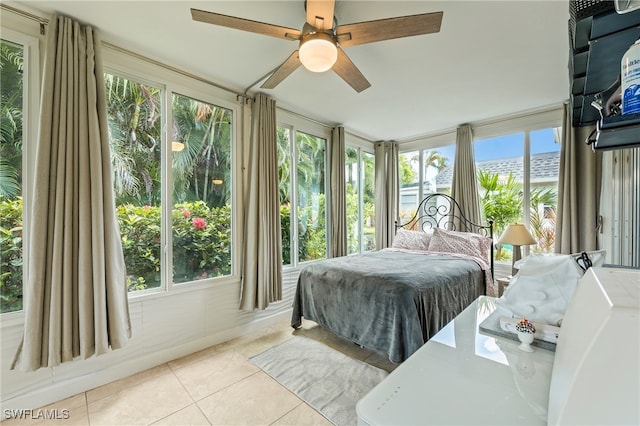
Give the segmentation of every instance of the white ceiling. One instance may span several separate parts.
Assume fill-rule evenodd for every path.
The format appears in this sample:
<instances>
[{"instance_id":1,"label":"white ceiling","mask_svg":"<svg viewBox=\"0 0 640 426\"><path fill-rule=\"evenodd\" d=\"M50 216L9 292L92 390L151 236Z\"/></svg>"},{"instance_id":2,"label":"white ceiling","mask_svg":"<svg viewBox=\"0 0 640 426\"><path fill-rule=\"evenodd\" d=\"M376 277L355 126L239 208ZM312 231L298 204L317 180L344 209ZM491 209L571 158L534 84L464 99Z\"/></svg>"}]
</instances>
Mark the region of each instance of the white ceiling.
<instances>
[{"instance_id":1,"label":"white ceiling","mask_svg":"<svg viewBox=\"0 0 640 426\"><path fill-rule=\"evenodd\" d=\"M405 140L453 128L462 123L479 121L560 104L568 97L568 1L348 1L338 0L335 11L339 24L351 23L442 10L444 14L440 33L386 41L345 48L346 53L371 83L372 87L358 94L333 72L315 74L301 67L274 89L264 91L276 99L279 106L330 125L342 124L349 132L374 140ZM99 29L104 40L215 82L241 93L284 61L298 43L252 33L191 21L190 7L300 29L305 19L303 0L277 1L46 1L10 2L14 6L46 16L54 11L74 17ZM248 91L252 93L260 89L258 84Z\"/></svg>"}]
</instances>

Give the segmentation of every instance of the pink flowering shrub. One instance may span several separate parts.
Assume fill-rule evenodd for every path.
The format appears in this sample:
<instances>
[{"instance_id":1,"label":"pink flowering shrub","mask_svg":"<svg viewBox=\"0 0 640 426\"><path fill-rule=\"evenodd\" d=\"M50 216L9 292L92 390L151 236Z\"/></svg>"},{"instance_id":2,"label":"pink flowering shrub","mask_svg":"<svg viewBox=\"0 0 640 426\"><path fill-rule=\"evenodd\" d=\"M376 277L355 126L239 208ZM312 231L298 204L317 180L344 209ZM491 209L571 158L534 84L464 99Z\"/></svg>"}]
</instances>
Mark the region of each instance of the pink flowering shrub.
<instances>
[{"instance_id":1,"label":"pink flowering shrub","mask_svg":"<svg viewBox=\"0 0 640 426\"><path fill-rule=\"evenodd\" d=\"M195 229L200 230L204 230L206 227L206 221L202 218L197 217L192 220L192 224Z\"/></svg>"},{"instance_id":2,"label":"pink flowering shrub","mask_svg":"<svg viewBox=\"0 0 640 426\"><path fill-rule=\"evenodd\" d=\"M173 281L179 283L231 274L231 211L229 206L210 208L202 201L191 203L176 204L172 211L173 251ZM156 287L160 286L161 235L160 222L160 206L135 206L128 204L117 207L117 211L127 272L127 286L130 291Z\"/></svg>"}]
</instances>

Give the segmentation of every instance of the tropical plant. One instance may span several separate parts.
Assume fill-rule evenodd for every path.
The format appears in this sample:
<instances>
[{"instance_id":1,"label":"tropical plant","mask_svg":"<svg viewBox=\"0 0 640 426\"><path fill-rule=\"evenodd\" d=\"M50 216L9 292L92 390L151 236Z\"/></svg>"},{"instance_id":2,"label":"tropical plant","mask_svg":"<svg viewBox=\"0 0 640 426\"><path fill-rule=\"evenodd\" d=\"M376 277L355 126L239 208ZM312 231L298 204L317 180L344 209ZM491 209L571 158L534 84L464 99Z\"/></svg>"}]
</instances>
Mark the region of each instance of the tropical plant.
<instances>
[{"instance_id":1,"label":"tropical plant","mask_svg":"<svg viewBox=\"0 0 640 426\"><path fill-rule=\"evenodd\" d=\"M129 203L137 205L156 205L160 204L161 162L161 114L160 89L113 75L105 74L105 81L112 167L114 176L114 185L117 205Z\"/></svg>"},{"instance_id":2,"label":"tropical plant","mask_svg":"<svg viewBox=\"0 0 640 426\"><path fill-rule=\"evenodd\" d=\"M22 127L23 61L23 47L1 40L0 45L0 195L11 198L21 195L22 167Z\"/></svg>"},{"instance_id":3,"label":"tropical plant","mask_svg":"<svg viewBox=\"0 0 640 426\"><path fill-rule=\"evenodd\" d=\"M400 186L404 186L416 182L417 178L416 173L411 165L412 158L410 158L406 155L402 154L398 156L398 165L400 182Z\"/></svg>"},{"instance_id":4,"label":"tropical plant","mask_svg":"<svg viewBox=\"0 0 640 426\"><path fill-rule=\"evenodd\" d=\"M230 206L209 208L203 201L176 204L172 210L173 248L173 281L177 283L231 274L231 221ZM127 204L118 206L117 211L127 272L127 286L130 291L158 287L160 283L161 248L160 207L154 206L138 206Z\"/></svg>"},{"instance_id":5,"label":"tropical plant","mask_svg":"<svg viewBox=\"0 0 640 426\"><path fill-rule=\"evenodd\" d=\"M437 151L428 150L424 152L423 159L425 169L430 167L435 168L438 172L442 172L448 165L448 159L441 154L441 153Z\"/></svg>"},{"instance_id":6,"label":"tropical plant","mask_svg":"<svg viewBox=\"0 0 640 426\"><path fill-rule=\"evenodd\" d=\"M231 271L231 210L229 205L211 208L201 200L193 203L181 203L175 205L172 213L173 225L173 243L174 279L176 283L229 275Z\"/></svg>"},{"instance_id":7,"label":"tropical plant","mask_svg":"<svg viewBox=\"0 0 640 426\"><path fill-rule=\"evenodd\" d=\"M537 243L533 251L542 252L549 252L553 251L555 240L556 217L557 191L555 188L547 187L535 188L531 193L530 228L533 236Z\"/></svg>"},{"instance_id":8,"label":"tropical plant","mask_svg":"<svg viewBox=\"0 0 640 426\"><path fill-rule=\"evenodd\" d=\"M509 223L517 222L522 216L523 201L522 198L522 185L515 178L510 171L506 179L501 179L498 173L492 173L478 168L477 176L479 185L481 189L481 201L486 219L492 219L494 222L494 232L499 236Z\"/></svg>"},{"instance_id":9,"label":"tropical plant","mask_svg":"<svg viewBox=\"0 0 640 426\"><path fill-rule=\"evenodd\" d=\"M0 313L15 311L22 309L23 264L22 247L23 230L22 221L22 198L18 197L10 199L0 196L0 237L0 278Z\"/></svg>"},{"instance_id":10,"label":"tropical plant","mask_svg":"<svg viewBox=\"0 0 640 426\"><path fill-rule=\"evenodd\" d=\"M184 150L173 153L173 192L175 201L203 200L210 206L216 206L220 207L230 202L231 162L231 110L202 102L180 95L174 95L173 100L174 132L174 138L184 144Z\"/></svg>"},{"instance_id":11,"label":"tropical plant","mask_svg":"<svg viewBox=\"0 0 640 426\"><path fill-rule=\"evenodd\" d=\"M23 252L22 195L22 128L23 116L22 112L23 92L23 47L1 40L0 45L0 313L22 310Z\"/></svg>"}]
</instances>

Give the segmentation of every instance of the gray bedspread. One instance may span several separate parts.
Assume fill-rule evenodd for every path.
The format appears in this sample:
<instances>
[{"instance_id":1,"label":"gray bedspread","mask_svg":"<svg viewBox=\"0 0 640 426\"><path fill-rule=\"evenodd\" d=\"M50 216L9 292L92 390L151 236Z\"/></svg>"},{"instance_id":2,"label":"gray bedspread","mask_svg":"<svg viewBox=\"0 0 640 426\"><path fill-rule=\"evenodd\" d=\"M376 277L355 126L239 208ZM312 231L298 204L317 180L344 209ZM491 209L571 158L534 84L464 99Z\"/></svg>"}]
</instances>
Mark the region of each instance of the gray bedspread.
<instances>
[{"instance_id":1,"label":"gray bedspread","mask_svg":"<svg viewBox=\"0 0 640 426\"><path fill-rule=\"evenodd\" d=\"M365 254L322 260L304 267L300 274L293 306L292 327L299 328L303 317L313 321L336 334L365 347L386 353L392 362L399 363L406 359L480 295L484 293L485 283L484 271L474 260L447 255L432 255L391 250L382 250Z\"/></svg>"}]
</instances>

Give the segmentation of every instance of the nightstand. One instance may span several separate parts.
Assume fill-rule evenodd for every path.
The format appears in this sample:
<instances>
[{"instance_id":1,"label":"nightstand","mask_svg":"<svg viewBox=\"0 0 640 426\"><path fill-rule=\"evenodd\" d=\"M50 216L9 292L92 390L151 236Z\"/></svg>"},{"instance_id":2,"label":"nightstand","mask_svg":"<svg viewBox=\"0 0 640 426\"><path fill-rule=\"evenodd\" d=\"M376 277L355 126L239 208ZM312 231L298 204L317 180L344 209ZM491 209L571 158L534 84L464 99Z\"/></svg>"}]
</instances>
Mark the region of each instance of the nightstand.
<instances>
[{"instance_id":1,"label":"nightstand","mask_svg":"<svg viewBox=\"0 0 640 426\"><path fill-rule=\"evenodd\" d=\"M501 278L497 279L498 285L498 297L501 297L509 285L511 277L504 277L506 278Z\"/></svg>"}]
</instances>

